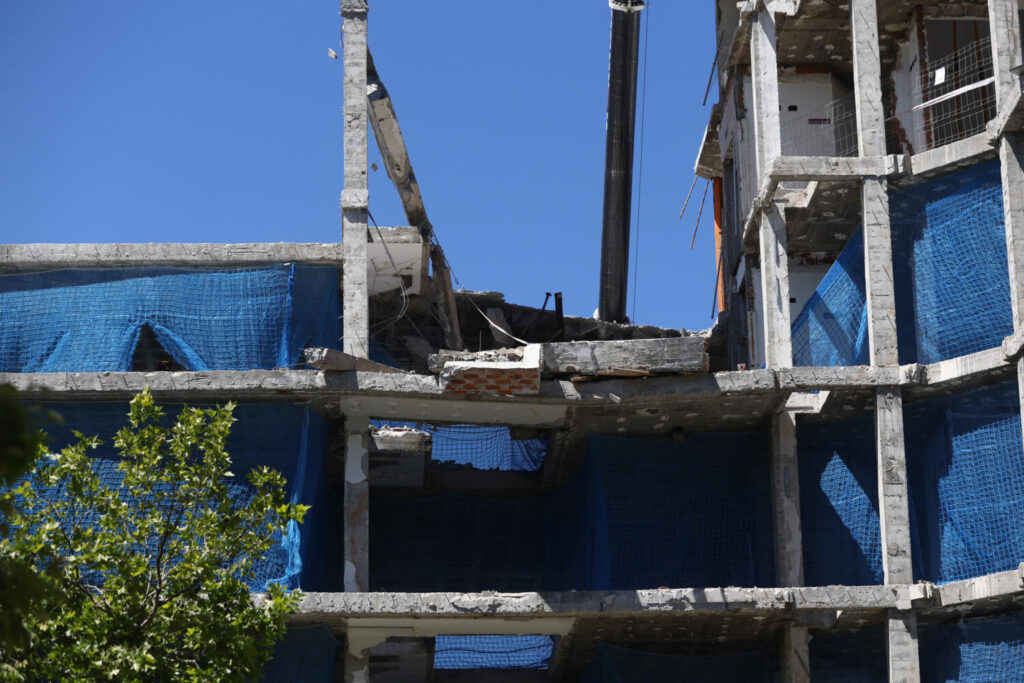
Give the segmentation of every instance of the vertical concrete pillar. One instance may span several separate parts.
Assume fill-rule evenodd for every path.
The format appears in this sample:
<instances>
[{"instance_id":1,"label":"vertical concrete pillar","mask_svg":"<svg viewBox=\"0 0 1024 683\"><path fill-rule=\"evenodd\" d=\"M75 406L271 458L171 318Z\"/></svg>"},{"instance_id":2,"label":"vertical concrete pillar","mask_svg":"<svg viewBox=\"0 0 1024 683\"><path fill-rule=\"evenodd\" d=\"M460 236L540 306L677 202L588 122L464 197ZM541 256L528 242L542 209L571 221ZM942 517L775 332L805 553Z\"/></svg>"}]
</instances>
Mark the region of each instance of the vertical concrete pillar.
<instances>
[{"instance_id":1,"label":"vertical concrete pillar","mask_svg":"<svg viewBox=\"0 0 1024 683\"><path fill-rule=\"evenodd\" d=\"M810 679L809 662L809 650L810 636L806 627L793 625L783 631L783 638L780 662L781 676L781 683L809 683Z\"/></svg>"},{"instance_id":2,"label":"vertical concrete pillar","mask_svg":"<svg viewBox=\"0 0 1024 683\"><path fill-rule=\"evenodd\" d=\"M901 392L898 387L878 389L876 393L875 418L879 502L885 584L908 584L913 582L910 540L911 535ZM898 367L898 353L889 204L886 178L864 178L862 186L862 204L866 291L870 361L873 367ZM881 98L882 91L877 0L850 0L850 9L859 151L861 156L882 156L886 154L885 119ZM889 615L887 650L890 681L919 681L919 671L915 613L892 611Z\"/></svg>"},{"instance_id":3,"label":"vertical concrete pillar","mask_svg":"<svg viewBox=\"0 0 1024 683\"><path fill-rule=\"evenodd\" d=\"M345 683L370 683L369 649L355 651L349 647L345 657Z\"/></svg>"},{"instance_id":4,"label":"vertical concrete pillar","mask_svg":"<svg viewBox=\"0 0 1024 683\"><path fill-rule=\"evenodd\" d=\"M795 413L784 411L772 417L772 488L775 546L776 551L775 564L777 586L804 586L801 524Z\"/></svg>"},{"instance_id":5,"label":"vertical concrete pillar","mask_svg":"<svg viewBox=\"0 0 1024 683\"><path fill-rule=\"evenodd\" d=\"M988 4L994 73L996 80L996 92L997 104L1001 105L1007 97L1020 90L1020 79L1009 71L1022 63L1022 50L1020 40L1020 25L1017 0L988 0Z\"/></svg>"},{"instance_id":6,"label":"vertical concrete pillar","mask_svg":"<svg viewBox=\"0 0 1024 683\"><path fill-rule=\"evenodd\" d=\"M780 111L778 87L778 71L775 15L760 2L758 11L752 15L750 43L751 57L753 118L758 176L756 186L760 186L761 181L774 160L781 154Z\"/></svg>"},{"instance_id":7,"label":"vertical concrete pillar","mask_svg":"<svg viewBox=\"0 0 1024 683\"><path fill-rule=\"evenodd\" d=\"M773 204L763 211L759 219L759 233L764 323L765 361L768 368L790 367L792 363L787 242L785 218L780 208ZM773 162L781 153L776 26L774 13L761 4L751 21L751 58L753 115L758 175L756 186L760 187L761 181L770 170Z\"/></svg>"},{"instance_id":8,"label":"vertical concrete pillar","mask_svg":"<svg viewBox=\"0 0 1024 683\"><path fill-rule=\"evenodd\" d=\"M796 433L796 416L794 412L784 411L772 417L772 480L773 526L775 542L775 568L777 585L787 587L804 586L802 543ZM810 638L806 627L793 625L783 630L780 656L782 683L807 683L809 679L809 646Z\"/></svg>"},{"instance_id":9,"label":"vertical concrete pillar","mask_svg":"<svg viewBox=\"0 0 1024 683\"><path fill-rule=\"evenodd\" d=\"M917 622L915 613L911 611L903 612L890 609L888 621L888 638L887 647L888 669L888 680L892 683L918 683L920 679L920 672L917 633Z\"/></svg>"},{"instance_id":10,"label":"vertical concrete pillar","mask_svg":"<svg viewBox=\"0 0 1024 683\"><path fill-rule=\"evenodd\" d=\"M791 314L786 223L782 208L773 203L761 213L759 239L760 246L765 352L766 367L770 369L792 367Z\"/></svg>"},{"instance_id":11,"label":"vertical concrete pillar","mask_svg":"<svg viewBox=\"0 0 1024 683\"><path fill-rule=\"evenodd\" d=\"M344 129L343 136L344 168L344 187L341 194L343 266L343 351L359 357L368 358L369 340L369 321L367 273L368 171L368 124L366 100L367 80L367 0L342 0L341 9L343 20L343 68Z\"/></svg>"},{"instance_id":12,"label":"vertical concrete pillar","mask_svg":"<svg viewBox=\"0 0 1024 683\"><path fill-rule=\"evenodd\" d=\"M344 588L346 592L367 592L369 588L369 481L368 470L369 448L369 419L364 416L351 415L346 417L345 429L346 443L344 481L344 546L345 554L344 577Z\"/></svg>"}]
</instances>

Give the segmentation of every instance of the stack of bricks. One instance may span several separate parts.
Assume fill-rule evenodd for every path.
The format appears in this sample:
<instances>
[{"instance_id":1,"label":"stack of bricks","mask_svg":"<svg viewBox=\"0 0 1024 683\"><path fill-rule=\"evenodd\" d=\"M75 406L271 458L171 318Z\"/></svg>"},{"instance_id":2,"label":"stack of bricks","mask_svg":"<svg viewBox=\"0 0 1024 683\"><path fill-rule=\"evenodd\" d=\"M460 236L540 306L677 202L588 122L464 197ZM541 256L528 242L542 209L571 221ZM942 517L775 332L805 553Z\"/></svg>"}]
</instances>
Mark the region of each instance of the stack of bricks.
<instances>
[{"instance_id":1,"label":"stack of bricks","mask_svg":"<svg viewBox=\"0 0 1024 683\"><path fill-rule=\"evenodd\" d=\"M538 395L540 387L540 367L525 367L520 363L480 363L456 362L446 364L440 375L442 385L447 393L459 395L489 394L510 395Z\"/></svg>"}]
</instances>

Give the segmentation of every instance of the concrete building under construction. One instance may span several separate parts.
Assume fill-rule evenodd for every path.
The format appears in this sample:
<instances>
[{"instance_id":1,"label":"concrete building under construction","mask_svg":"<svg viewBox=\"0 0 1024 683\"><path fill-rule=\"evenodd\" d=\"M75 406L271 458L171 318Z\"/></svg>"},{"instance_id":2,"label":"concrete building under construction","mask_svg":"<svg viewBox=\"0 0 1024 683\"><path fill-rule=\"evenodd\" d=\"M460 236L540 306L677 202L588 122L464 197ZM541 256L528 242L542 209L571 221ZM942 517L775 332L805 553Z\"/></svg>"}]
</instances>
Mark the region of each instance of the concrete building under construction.
<instances>
[{"instance_id":1,"label":"concrete building under construction","mask_svg":"<svg viewBox=\"0 0 1024 683\"><path fill-rule=\"evenodd\" d=\"M401 135L392 99L367 50L367 0L342 0L345 171L339 244L33 244L0 246L0 381L59 408L72 428L103 435L118 428L129 397L147 386L165 404L239 402L232 454L240 467L272 463L289 478L292 500L314 506L307 524L260 565L254 593L271 580L303 589L302 605L266 674L266 680L429 681L1011 681L1024 679L1024 447L1020 388L1024 378L1024 166L1021 12L1017 1L717 0L717 96L694 170L714 185L719 318L707 333L632 325L623 316L640 0L613 0L600 320L564 316L560 299L542 310L510 304L499 293L455 291ZM410 225L379 228L368 221L367 158L371 128Z\"/></svg>"}]
</instances>

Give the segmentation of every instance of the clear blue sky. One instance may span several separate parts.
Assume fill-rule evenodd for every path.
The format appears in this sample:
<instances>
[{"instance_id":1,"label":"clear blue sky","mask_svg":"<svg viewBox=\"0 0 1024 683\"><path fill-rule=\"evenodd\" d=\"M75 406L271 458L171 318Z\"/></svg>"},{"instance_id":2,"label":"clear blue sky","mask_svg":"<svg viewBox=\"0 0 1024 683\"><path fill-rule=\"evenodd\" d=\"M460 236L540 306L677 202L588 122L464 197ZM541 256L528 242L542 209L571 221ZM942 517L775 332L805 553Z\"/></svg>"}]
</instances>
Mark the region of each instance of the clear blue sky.
<instances>
[{"instance_id":1,"label":"clear blue sky","mask_svg":"<svg viewBox=\"0 0 1024 683\"><path fill-rule=\"evenodd\" d=\"M340 238L338 201L341 179L341 62L328 59L327 48L340 49L338 0L289 2L267 0L165 3L112 0L89 2L0 2L0 242L335 241ZM610 12L605 0L486 2L448 6L419 0L371 0L369 39L379 71L392 95L432 222L464 288L503 291L511 302L541 306L545 291L564 291L566 313L590 315L597 306ZM693 252L688 248L704 181L700 181L684 221L677 221L709 109L701 104L715 46L712 1L650 0L645 20L650 20L640 222L639 274L631 273L629 310L637 322L698 329L709 326L715 273L710 199ZM371 211L381 225L404 224L404 216L371 139ZM639 282L635 313L632 282Z\"/></svg>"}]
</instances>

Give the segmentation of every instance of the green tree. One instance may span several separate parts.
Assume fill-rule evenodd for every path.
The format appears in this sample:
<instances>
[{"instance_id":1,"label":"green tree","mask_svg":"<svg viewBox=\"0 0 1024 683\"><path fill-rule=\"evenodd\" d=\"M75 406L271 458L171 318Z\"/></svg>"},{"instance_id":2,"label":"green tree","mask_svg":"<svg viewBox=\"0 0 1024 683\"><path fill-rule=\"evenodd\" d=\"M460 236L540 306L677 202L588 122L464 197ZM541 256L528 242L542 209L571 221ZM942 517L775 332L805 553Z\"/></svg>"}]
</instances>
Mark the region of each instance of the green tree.
<instances>
[{"instance_id":1,"label":"green tree","mask_svg":"<svg viewBox=\"0 0 1024 683\"><path fill-rule=\"evenodd\" d=\"M118 484L105 482L89 453L100 441L75 433L79 440L56 455L41 458L34 473L5 496L13 506L10 535L0 543L0 551L31 563L59 595L43 599L48 618L27 617L31 641L26 647L6 649L1 655L9 669L29 680L246 680L257 676L283 632L286 615L295 608L299 596L273 584L259 607L253 602L245 579L291 521L301 522L307 506L287 504L283 476L268 468L255 469L247 475L252 494L243 504L230 493L231 459L225 447L232 422L233 404L210 409L183 408L173 427L162 426L162 412L148 391L131 400L128 426L116 434Z\"/></svg>"},{"instance_id":2,"label":"green tree","mask_svg":"<svg viewBox=\"0 0 1024 683\"><path fill-rule=\"evenodd\" d=\"M30 615L38 620L47 617L42 605L48 593L48 584L34 570L31 565L0 546L0 651L24 646L30 640L25 618ZM8 487L14 484L32 465L39 456L43 445L42 435L36 425L35 416L18 401L15 389L8 385L0 385L0 485ZM8 521L13 509L6 500L0 498L0 536L6 537L10 531ZM12 673L0 663L0 675Z\"/></svg>"}]
</instances>

